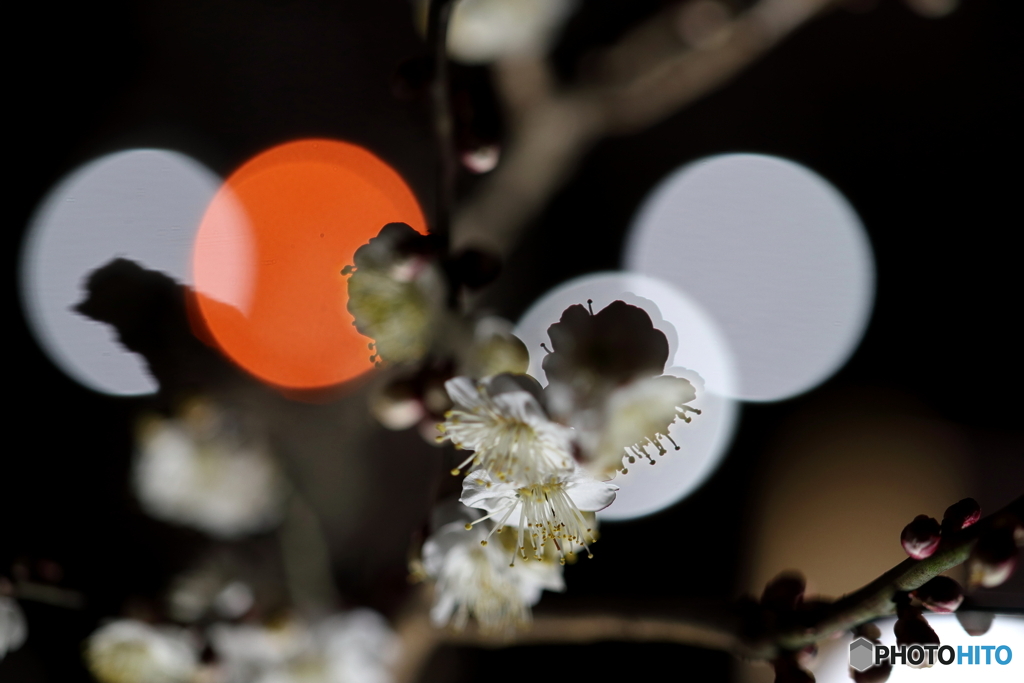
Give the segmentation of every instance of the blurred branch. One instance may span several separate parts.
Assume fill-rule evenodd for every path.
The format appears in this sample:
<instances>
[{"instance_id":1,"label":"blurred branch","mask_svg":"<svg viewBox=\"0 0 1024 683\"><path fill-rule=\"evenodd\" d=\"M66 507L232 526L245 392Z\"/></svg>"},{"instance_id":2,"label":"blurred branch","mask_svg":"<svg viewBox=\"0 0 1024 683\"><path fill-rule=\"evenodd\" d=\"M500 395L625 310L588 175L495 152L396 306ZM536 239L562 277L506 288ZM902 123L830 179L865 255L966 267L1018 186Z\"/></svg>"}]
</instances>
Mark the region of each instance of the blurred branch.
<instances>
[{"instance_id":1,"label":"blurred branch","mask_svg":"<svg viewBox=\"0 0 1024 683\"><path fill-rule=\"evenodd\" d=\"M751 621L741 608L731 605L707 606L674 612L671 616L639 612L632 614L607 610L538 614L530 628L507 636L485 635L474 629L458 632L431 628L427 614L429 597L424 591L413 601L410 611L400 618L397 626L405 648L397 673L397 683L413 683L435 649L442 645L471 646L492 648L542 644L583 644L607 641L636 642L666 642L726 651L747 659L773 660L785 651L795 651L861 624L894 614L896 606L893 600L897 593L915 590L931 579L967 560L977 539L1007 517L1024 520L1024 495L1001 510L946 539L933 555L923 560L907 559L864 587L816 611L805 613L809 618L768 630Z\"/></svg>"},{"instance_id":2,"label":"blurred branch","mask_svg":"<svg viewBox=\"0 0 1024 683\"><path fill-rule=\"evenodd\" d=\"M596 77L557 91L552 85L554 81L545 62L518 60L497 65L498 85L508 106L512 128L510 142L500 165L454 217L452 242L455 249L471 246L504 255L513 247L524 224L532 218L572 172L579 158L603 136L634 133L663 119L723 85L799 27L835 4L837 0L764 0L732 20L725 19L699 40L687 39L680 27L682 17L694 3L681 3L662 12L626 35L620 42L595 58Z\"/></svg>"},{"instance_id":3,"label":"blurred branch","mask_svg":"<svg viewBox=\"0 0 1024 683\"><path fill-rule=\"evenodd\" d=\"M433 108L435 133L438 157L438 182L436 200L434 234L448 235L451 209L454 199L454 192L457 169L454 145L454 121L451 109L446 43L448 27L454 0L430 0L428 12L428 27L427 40L433 62L433 72L430 92Z\"/></svg>"}]
</instances>

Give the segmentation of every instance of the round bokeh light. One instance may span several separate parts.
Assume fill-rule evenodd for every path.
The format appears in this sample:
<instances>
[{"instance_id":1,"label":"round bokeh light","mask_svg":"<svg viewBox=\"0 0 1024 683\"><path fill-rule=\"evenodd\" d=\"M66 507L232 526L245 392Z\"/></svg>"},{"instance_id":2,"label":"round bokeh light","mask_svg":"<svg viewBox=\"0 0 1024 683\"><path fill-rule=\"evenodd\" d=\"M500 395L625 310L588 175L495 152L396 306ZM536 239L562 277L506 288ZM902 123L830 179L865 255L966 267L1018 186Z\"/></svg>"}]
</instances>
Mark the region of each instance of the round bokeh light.
<instances>
[{"instance_id":1,"label":"round bokeh light","mask_svg":"<svg viewBox=\"0 0 1024 683\"><path fill-rule=\"evenodd\" d=\"M806 391L826 380L848 360L864 333L873 304L875 280L871 247L859 218L844 197L827 181L803 166L783 159L755 154L727 154L690 164L671 174L649 195L630 229L624 261L628 270L669 281L697 301L719 325L735 356L738 380L732 397L752 401L780 400Z\"/></svg>"},{"instance_id":2,"label":"round bokeh light","mask_svg":"<svg viewBox=\"0 0 1024 683\"><path fill-rule=\"evenodd\" d=\"M698 388L698 398L692 405L703 412L688 424L677 421L670 429L670 437L680 445L680 451L670 450L652 466L639 462L629 467L629 473L616 476L615 482L620 488L614 504L597 514L604 520L626 520L653 514L678 502L702 484L716 468L729 445L736 424L737 410L736 402L719 393L719 389L731 391L734 385L734 369L727 343L709 316L691 299L670 285L648 277L628 273L608 272L584 276L556 287L535 303L519 320L514 332L526 345L530 353L530 373L546 386L547 381L541 366L546 353L539 345L551 343L546 332L569 306L593 300L593 310L597 312L615 300L621 300L644 309L650 316L655 327L665 333L669 343L668 374L688 378Z\"/></svg>"},{"instance_id":3,"label":"round bokeh light","mask_svg":"<svg viewBox=\"0 0 1024 683\"><path fill-rule=\"evenodd\" d=\"M195 232L208 205L222 182L219 177L191 158L169 150L138 149L115 153L92 161L67 176L43 200L31 221L21 256L20 286L29 326L46 353L62 371L91 390L116 395L152 394L158 387L140 356L123 349L110 325L96 322L72 309L85 298L84 284L89 274L118 257L132 260L149 269L160 271L181 282L190 282L190 256Z\"/></svg>"},{"instance_id":4,"label":"round bokeh light","mask_svg":"<svg viewBox=\"0 0 1024 683\"><path fill-rule=\"evenodd\" d=\"M404 222L425 233L425 221L415 196L397 172L373 154L358 145L329 140L302 140L275 147L251 159L229 177L204 217L195 242L194 278L200 312L221 350L250 373L273 385L304 390L338 384L371 369L369 339L356 331L346 307L347 281L340 271L353 262L354 252L390 222ZM251 242L253 255L244 258L231 244Z\"/></svg>"}]
</instances>

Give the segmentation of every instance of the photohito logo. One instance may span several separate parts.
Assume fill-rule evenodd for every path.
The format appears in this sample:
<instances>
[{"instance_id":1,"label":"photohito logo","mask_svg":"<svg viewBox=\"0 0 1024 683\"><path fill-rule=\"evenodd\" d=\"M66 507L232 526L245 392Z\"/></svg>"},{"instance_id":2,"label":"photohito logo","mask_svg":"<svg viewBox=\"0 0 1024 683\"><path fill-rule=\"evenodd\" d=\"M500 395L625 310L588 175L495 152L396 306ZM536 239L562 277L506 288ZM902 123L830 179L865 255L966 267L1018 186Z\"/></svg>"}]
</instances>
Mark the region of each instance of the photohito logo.
<instances>
[{"instance_id":1,"label":"photohito logo","mask_svg":"<svg viewBox=\"0 0 1024 683\"><path fill-rule=\"evenodd\" d=\"M977 645L959 646L929 644L925 645L914 644L910 645L887 646L873 643L868 639L861 637L850 643L849 663L858 673L885 663L916 666L927 665L1008 665L1013 657L1012 649L1006 645Z\"/></svg>"}]
</instances>

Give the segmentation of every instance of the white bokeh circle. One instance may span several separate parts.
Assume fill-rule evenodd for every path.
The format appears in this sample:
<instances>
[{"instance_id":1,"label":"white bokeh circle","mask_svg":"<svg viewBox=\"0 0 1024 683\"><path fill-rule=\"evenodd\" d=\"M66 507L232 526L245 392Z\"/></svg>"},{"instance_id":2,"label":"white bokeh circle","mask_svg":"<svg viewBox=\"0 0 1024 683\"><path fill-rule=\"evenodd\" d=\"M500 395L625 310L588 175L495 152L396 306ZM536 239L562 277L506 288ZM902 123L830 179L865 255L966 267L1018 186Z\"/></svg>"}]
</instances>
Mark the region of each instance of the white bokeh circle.
<instances>
[{"instance_id":1,"label":"white bokeh circle","mask_svg":"<svg viewBox=\"0 0 1024 683\"><path fill-rule=\"evenodd\" d=\"M207 206L222 183L217 175L190 157L168 150L138 149L113 153L90 162L68 175L45 197L32 218L21 255L21 297L29 325L44 351L63 372L88 388L113 395L136 395L152 393L158 386L139 356L123 349L110 326L89 319L72 309L85 298L84 284L91 272L119 257L130 259L149 269L161 271L180 282L191 284L190 261L194 237Z\"/></svg>"},{"instance_id":2,"label":"white bokeh circle","mask_svg":"<svg viewBox=\"0 0 1024 683\"><path fill-rule=\"evenodd\" d=\"M551 345L546 330L558 321L566 308L592 300L595 313L617 299L641 307L651 316L654 327L664 332L669 342L668 374L689 378L698 388L698 398L692 405L703 412L689 424L679 421L670 428L670 436L681 446L679 451L669 450L654 466L640 461L630 466L628 474L616 476L615 482L620 488L615 503L598 514L603 520L627 520L649 515L671 506L699 487L717 467L730 443L737 417L737 404L713 388L732 389L734 378L732 359L726 342L708 315L691 299L670 285L642 275L618 272L607 272L583 276L556 287L535 303L519 320L514 332L526 344L530 354L529 373L546 386L547 381L541 365L546 354L540 344Z\"/></svg>"},{"instance_id":3,"label":"white bokeh circle","mask_svg":"<svg viewBox=\"0 0 1024 683\"><path fill-rule=\"evenodd\" d=\"M785 159L755 154L725 154L689 164L667 176L648 196L630 228L624 258L625 269L668 281L697 301L719 325L734 354L738 379L732 397L752 401L771 401L791 397L819 385L843 366L862 339L872 309L875 287L874 261L867 235L855 211L833 186L811 170Z\"/></svg>"}]
</instances>

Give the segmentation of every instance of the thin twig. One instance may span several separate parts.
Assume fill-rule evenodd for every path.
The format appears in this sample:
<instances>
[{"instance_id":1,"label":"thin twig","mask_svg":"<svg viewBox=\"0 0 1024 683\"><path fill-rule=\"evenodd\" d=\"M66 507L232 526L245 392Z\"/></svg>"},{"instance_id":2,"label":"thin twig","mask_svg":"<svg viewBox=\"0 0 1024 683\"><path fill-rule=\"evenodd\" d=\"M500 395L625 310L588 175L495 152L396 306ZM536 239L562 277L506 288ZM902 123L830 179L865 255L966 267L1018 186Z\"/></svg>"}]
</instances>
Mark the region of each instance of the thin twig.
<instances>
[{"instance_id":1,"label":"thin twig","mask_svg":"<svg viewBox=\"0 0 1024 683\"><path fill-rule=\"evenodd\" d=\"M528 100L529 108L522 110L520 92L514 84L516 64L499 69L498 85L506 94L514 129L500 165L454 217L452 238L455 248L471 246L504 255L514 246L522 229L572 173L581 156L603 136L633 133L661 120L720 87L802 25L831 7L836 0L764 0L726 24L711 38L693 47L664 25L674 22L680 5L660 14L634 31L596 60L604 77ZM662 37L661 49L652 51L649 42L654 34ZM536 68L524 72L528 78L536 78Z\"/></svg>"}]
</instances>

